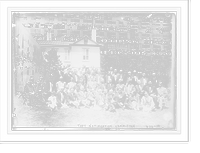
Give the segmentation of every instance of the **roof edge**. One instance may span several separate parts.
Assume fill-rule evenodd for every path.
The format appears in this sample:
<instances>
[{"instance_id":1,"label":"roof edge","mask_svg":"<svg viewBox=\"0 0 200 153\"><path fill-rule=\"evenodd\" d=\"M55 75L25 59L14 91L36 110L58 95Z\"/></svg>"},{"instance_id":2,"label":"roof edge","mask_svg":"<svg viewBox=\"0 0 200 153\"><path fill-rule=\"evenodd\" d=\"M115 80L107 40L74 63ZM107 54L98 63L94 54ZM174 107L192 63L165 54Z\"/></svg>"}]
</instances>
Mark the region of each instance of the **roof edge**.
<instances>
[{"instance_id":1,"label":"roof edge","mask_svg":"<svg viewBox=\"0 0 200 153\"><path fill-rule=\"evenodd\" d=\"M84 37L77 41L69 45L73 46L71 45L78 45L76 44L82 40L86 39L86 38L91 41L96 45L98 46L102 46L103 45L99 44L93 40L88 37L89 36L84 36Z\"/></svg>"}]
</instances>

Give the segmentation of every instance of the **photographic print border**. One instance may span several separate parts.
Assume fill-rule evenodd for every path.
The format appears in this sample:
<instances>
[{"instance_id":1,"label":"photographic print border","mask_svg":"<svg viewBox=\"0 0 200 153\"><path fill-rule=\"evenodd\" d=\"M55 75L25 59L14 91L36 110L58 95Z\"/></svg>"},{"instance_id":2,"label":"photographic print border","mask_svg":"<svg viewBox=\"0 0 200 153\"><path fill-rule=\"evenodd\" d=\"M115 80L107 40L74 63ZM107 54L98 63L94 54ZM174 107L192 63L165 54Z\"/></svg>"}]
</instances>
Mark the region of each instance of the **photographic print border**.
<instances>
[{"instance_id":1,"label":"photographic print border","mask_svg":"<svg viewBox=\"0 0 200 153\"><path fill-rule=\"evenodd\" d=\"M171 74L175 74L175 76L172 76L173 83L171 83L171 92L174 92L174 94L172 94L176 96L170 97L174 100L172 100L175 106L172 107L176 107L174 109L174 115L173 113L175 120L175 127L171 128L159 127L153 127L152 129L152 126L146 125L146 128L132 127L134 128L123 128L124 125L119 125L119 128L113 127L111 128L107 126L108 127L102 128L99 127L97 128L92 127L94 128L85 127L87 128L81 127L55 127L57 128L53 127L12 127L12 130L55 130L98 130L177 130L177 110L176 112L177 106L177 96L176 94L177 90L173 86L176 86L177 84L176 77L177 79L176 73L177 75L177 63L176 59L177 53L176 42L177 26L176 21L177 16L177 12L166 12L172 14L173 14L175 18L173 24L175 24L173 28L175 28L172 33L172 36L176 39L171 41L174 47L172 47L172 52L175 53L171 58L172 64L171 68L172 70ZM72 12L56 12L58 11L54 12L53 13L72 13L70 14L77 13L123 13L134 13L149 13L148 11L140 12L127 12L129 11L123 12L88 12L90 11L84 12L76 12L78 11ZM13 90L12 97L12 105L14 101L13 95L14 95L15 88L14 83L15 85L14 76L12 76L12 92ZM37 11L39 12L33 11L28 12L24 11L15 12L11 12L11 17L13 13L45 13L43 12ZM14 66L13 60L14 55L14 50L12 50L11 58L12 60L12 66ZM164 12L153 12L149 12L153 14L160 13L166 13ZM14 67L12 67L11 70L15 70L14 69ZM47 13L51 13L53 12L44 12ZM12 75L14 74L13 71L12 71ZM15 109L13 108L13 106L11 110ZM173 36L174 34L175 36L175 37ZM46 9L48 8L43 8ZM10 36L13 37L15 36Z\"/></svg>"}]
</instances>

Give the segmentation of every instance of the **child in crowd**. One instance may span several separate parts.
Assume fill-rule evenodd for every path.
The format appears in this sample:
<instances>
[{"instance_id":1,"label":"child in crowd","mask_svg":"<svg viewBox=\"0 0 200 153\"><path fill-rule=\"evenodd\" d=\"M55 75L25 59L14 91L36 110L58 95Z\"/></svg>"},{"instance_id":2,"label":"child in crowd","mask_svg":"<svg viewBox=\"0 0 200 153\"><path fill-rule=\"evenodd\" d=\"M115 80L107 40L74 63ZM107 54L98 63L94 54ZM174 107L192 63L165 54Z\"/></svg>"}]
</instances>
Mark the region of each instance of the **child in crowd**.
<instances>
[{"instance_id":1,"label":"child in crowd","mask_svg":"<svg viewBox=\"0 0 200 153\"><path fill-rule=\"evenodd\" d=\"M47 104L51 111L53 111L57 109L57 100L56 95L53 91L51 95L48 99L48 100Z\"/></svg>"},{"instance_id":2,"label":"child in crowd","mask_svg":"<svg viewBox=\"0 0 200 153\"><path fill-rule=\"evenodd\" d=\"M154 110L155 106L153 99L150 95L149 97L148 91L147 93L145 90L144 95L141 100L141 105L143 109L143 111L148 112L149 112L153 110Z\"/></svg>"},{"instance_id":3,"label":"child in crowd","mask_svg":"<svg viewBox=\"0 0 200 153\"><path fill-rule=\"evenodd\" d=\"M169 101L169 92L163 85L160 81L159 85L153 81L149 81L148 75L144 73L140 75L135 73L137 71L124 73L121 69L119 72L115 69L110 68L109 72L102 75L99 71L95 71L95 69L88 69L87 72L85 68L80 69L80 73L76 69L75 71L69 70L70 77L71 79L66 79L60 78L57 83L57 91L53 92L48 99L47 105L52 111L57 109L61 106L65 105L69 107L73 107L78 108L83 107L87 107L89 108L97 105L101 108L106 110L115 112L117 108L118 109L129 109L137 111L142 110L146 112L154 111L158 106L161 110L167 107L167 101ZM27 85L25 89L29 89Z\"/></svg>"},{"instance_id":4,"label":"child in crowd","mask_svg":"<svg viewBox=\"0 0 200 153\"><path fill-rule=\"evenodd\" d=\"M114 96L114 92L111 88L107 94L106 93L105 104L105 110L111 111L114 112L116 111L115 108L116 110L115 106L116 102L115 104Z\"/></svg>"},{"instance_id":5,"label":"child in crowd","mask_svg":"<svg viewBox=\"0 0 200 153\"><path fill-rule=\"evenodd\" d=\"M129 99L128 99L130 103L130 108L134 110L139 110L140 108L140 102L139 97L140 97L138 93L134 92L130 94L129 95Z\"/></svg>"}]
</instances>

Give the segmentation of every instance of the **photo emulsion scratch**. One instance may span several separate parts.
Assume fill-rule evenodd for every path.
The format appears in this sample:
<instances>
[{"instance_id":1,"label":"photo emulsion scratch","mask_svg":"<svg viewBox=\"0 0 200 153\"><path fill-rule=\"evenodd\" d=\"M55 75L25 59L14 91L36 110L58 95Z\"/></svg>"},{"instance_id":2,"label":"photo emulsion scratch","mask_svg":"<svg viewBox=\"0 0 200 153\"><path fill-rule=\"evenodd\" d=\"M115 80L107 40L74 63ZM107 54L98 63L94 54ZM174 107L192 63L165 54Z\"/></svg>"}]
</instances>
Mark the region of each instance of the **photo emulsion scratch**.
<instances>
[{"instance_id":1,"label":"photo emulsion scratch","mask_svg":"<svg viewBox=\"0 0 200 153\"><path fill-rule=\"evenodd\" d=\"M176 130L176 12L145 12L143 11L131 12L86 11L82 12L23 12L18 12L12 12L11 22L12 22L11 33L12 41L11 45L12 75L12 130L67 130L84 131L139 130Z\"/></svg>"}]
</instances>

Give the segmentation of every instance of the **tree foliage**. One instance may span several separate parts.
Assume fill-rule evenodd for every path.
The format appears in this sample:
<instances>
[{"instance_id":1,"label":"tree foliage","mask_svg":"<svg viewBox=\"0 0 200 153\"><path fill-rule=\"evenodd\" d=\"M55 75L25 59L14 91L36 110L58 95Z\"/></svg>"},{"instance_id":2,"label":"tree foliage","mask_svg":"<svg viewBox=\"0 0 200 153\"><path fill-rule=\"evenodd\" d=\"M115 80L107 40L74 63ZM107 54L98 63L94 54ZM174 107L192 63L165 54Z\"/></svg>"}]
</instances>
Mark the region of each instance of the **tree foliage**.
<instances>
[{"instance_id":1,"label":"tree foliage","mask_svg":"<svg viewBox=\"0 0 200 153\"><path fill-rule=\"evenodd\" d=\"M62 68L61 67L62 65L58 55L57 56L57 51L53 48L46 53L44 57L45 57L44 64L43 66L46 72L51 72L54 68L54 70L58 70Z\"/></svg>"}]
</instances>

